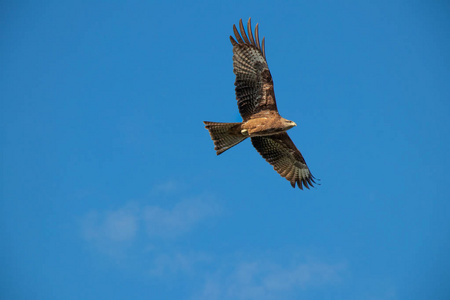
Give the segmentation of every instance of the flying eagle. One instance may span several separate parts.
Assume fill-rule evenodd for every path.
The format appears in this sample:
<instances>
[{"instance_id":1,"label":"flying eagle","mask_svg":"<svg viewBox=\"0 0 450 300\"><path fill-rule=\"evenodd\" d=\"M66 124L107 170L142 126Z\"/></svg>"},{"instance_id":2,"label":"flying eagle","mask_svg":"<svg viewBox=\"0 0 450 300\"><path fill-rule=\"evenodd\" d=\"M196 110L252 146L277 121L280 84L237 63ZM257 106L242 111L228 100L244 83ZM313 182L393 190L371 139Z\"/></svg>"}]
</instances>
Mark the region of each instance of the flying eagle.
<instances>
[{"instance_id":1,"label":"flying eagle","mask_svg":"<svg viewBox=\"0 0 450 300\"><path fill-rule=\"evenodd\" d=\"M288 180L294 189L296 184L301 190L303 185L307 188L313 185L315 177L311 173L302 155L285 131L297 126L295 122L285 119L279 115L276 104L272 77L267 64L265 52L265 38L260 45L259 38L258 23L255 28L255 37L252 33L251 19L248 20L247 28L248 32L247 36L241 19L239 23L240 33L234 24L233 28L236 40L230 35L230 39L233 46L233 71L236 76L235 85L235 90L238 107L244 122L234 123L221 123L204 121L205 128L208 129L218 155L250 137L253 145L263 158L274 167L277 172Z\"/></svg>"}]
</instances>

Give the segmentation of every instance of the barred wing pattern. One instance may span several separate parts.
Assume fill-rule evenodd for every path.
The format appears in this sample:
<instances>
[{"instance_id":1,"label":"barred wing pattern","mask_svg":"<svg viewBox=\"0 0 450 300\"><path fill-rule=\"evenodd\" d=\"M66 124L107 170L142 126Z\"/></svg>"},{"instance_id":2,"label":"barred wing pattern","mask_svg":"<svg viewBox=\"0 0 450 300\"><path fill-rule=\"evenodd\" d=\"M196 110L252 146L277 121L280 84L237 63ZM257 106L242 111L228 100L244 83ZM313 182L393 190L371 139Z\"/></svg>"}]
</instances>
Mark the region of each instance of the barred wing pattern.
<instances>
[{"instance_id":1,"label":"barred wing pattern","mask_svg":"<svg viewBox=\"0 0 450 300\"><path fill-rule=\"evenodd\" d=\"M252 137L251 140L253 145L265 160L271 164L278 173L289 181L294 189L296 183L301 190L302 188L302 184L309 189L309 186L313 186L315 177L311 173L303 157L286 132L270 136Z\"/></svg>"},{"instance_id":2,"label":"barred wing pattern","mask_svg":"<svg viewBox=\"0 0 450 300\"><path fill-rule=\"evenodd\" d=\"M230 39L233 46L233 62L234 72L236 76L235 85L236 98L238 103L238 107L243 120L246 121L253 115L263 110L273 110L277 111L273 87L273 81L266 61L265 54L264 37L261 46L259 42L259 38L258 23L255 28L255 37L253 37L250 18L247 25L248 37L246 33L241 19L239 23L240 31L233 24L233 28L236 40L230 35Z\"/></svg>"}]
</instances>

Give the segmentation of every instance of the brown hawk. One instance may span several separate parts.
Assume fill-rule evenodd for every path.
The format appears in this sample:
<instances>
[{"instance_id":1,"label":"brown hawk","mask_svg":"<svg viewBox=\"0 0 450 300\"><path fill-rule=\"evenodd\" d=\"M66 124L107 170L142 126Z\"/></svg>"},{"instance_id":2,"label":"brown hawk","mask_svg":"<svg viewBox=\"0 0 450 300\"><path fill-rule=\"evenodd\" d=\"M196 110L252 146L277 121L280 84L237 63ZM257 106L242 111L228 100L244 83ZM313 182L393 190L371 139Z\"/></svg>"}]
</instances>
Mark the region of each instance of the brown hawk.
<instances>
[{"instance_id":1,"label":"brown hawk","mask_svg":"<svg viewBox=\"0 0 450 300\"><path fill-rule=\"evenodd\" d=\"M204 121L206 129L208 129L218 155L250 137L253 145L265 160L271 164L278 173L289 181L294 189L296 183L301 190L303 185L307 188L313 185L315 177L311 173L302 155L289 137L286 131L294 127L296 123L283 118L279 114L277 109L272 78L265 56L265 38L260 45L259 38L258 23L255 28L255 35L253 37L250 18L247 25L248 37L246 33L241 19L239 23L240 33L234 24L233 28L236 40L230 35L230 39L233 46L233 70L236 76L235 89L238 108L244 122L234 123L221 123Z\"/></svg>"}]
</instances>

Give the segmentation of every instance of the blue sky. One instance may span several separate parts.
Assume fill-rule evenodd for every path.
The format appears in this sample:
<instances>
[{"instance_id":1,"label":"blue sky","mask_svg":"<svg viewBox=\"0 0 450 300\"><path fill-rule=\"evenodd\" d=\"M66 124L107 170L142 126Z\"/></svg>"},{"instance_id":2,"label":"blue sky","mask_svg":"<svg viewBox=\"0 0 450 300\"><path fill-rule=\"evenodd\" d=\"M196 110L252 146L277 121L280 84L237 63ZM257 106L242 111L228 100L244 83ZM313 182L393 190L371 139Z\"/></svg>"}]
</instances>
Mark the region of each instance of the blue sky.
<instances>
[{"instance_id":1,"label":"blue sky","mask_svg":"<svg viewBox=\"0 0 450 300\"><path fill-rule=\"evenodd\" d=\"M450 167L450 36L449 5L444 1L264 1L160 1L43 1L8 2L1 2L0 82L1 202L0 294L2 299L408 299L447 299L450 295L450 188L448 171ZM239 122L233 84L231 35L233 24L249 17L260 24L260 35L266 37L266 54L272 74L280 113L299 125L288 132L322 185L305 191L294 189L265 162L247 140L217 158L203 121Z\"/></svg>"}]
</instances>

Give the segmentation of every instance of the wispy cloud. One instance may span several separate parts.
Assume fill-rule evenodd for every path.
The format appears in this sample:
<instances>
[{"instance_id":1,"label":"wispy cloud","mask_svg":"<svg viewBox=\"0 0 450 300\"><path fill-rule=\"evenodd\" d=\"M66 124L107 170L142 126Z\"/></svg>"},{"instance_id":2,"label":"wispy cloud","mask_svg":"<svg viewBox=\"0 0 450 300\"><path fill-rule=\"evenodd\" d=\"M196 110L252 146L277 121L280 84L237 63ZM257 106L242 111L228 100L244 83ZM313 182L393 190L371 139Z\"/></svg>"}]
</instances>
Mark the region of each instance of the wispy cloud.
<instances>
[{"instance_id":1,"label":"wispy cloud","mask_svg":"<svg viewBox=\"0 0 450 300\"><path fill-rule=\"evenodd\" d=\"M189 231L200 222L209 217L216 215L220 212L220 208L218 204L202 197L197 197L181 201L172 208L167 209L156 206L148 206L143 209L143 218L148 236L170 237L174 237Z\"/></svg>"},{"instance_id":2,"label":"wispy cloud","mask_svg":"<svg viewBox=\"0 0 450 300\"><path fill-rule=\"evenodd\" d=\"M87 240L109 240L113 242L119 242L128 241L135 238L138 227L138 217L135 211L132 211L127 208L122 208L115 211L108 211L102 214L95 212L88 213L83 219L82 225L83 235Z\"/></svg>"},{"instance_id":3,"label":"wispy cloud","mask_svg":"<svg viewBox=\"0 0 450 300\"><path fill-rule=\"evenodd\" d=\"M115 257L123 255L123 251L132 244L138 233L140 219L138 209L133 205L127 205L116 210L111 210L103 212L92 211L83 216L81 220L81 233L83 238L102 252Z\"/></svg>"},{"instance_id":4,"label":"wispy cloud","mask_svg":"<svg viewBox=\"0 0 450 300\"><path fill-rule=\"evenodd\" d=\"M172 276L172 275L181 273L186 275L191 276L198 273L199 268L197 267L200 265L212 263L213 261L211 256L204 253L189 252L185 253L181 252L175 253L161 253L157 254L149 271L150 275L158 277Z\"/></svg>"},{"instance_id":5,"label":"wispy cloud","mask_svg":"<svg viewBox=\"0 0 450 300\"><path fill-rule=\"evenodd\" d=\"M84 239L95 244L100 247L122 247L122 244L130 243L139 237L151 242L154 238L163 239L178 237L191 231L200 223L213 216L217 216L221 210L220 206L212 196L200 195L181 200L177 202L170 207L164 207L160 205L142 205L130 202L121 207L114 210L100 211L92 211L83 216L81 222L82 235Z\"/></svg>"},{"instance_id":6,"label":"wispy cloud","mask_svg":"<svg viewBox=\"0 0 450 300\"><path fill-rule=\"evenodd\" d=\"M344 263L331 264L310 261L287 263L275 263L268 257L262 260L251 260L237 263L233 265L232 269L222 270L207 277L201 294L194 297L198 299L278 299L282 298L285 299L298 298L298 294L303 290L336 283L341 279L346 267Z\"/></svg>"},{"instance_id":7,"label":"wispy cloud","mask_svg":"<svg viewBox=\"0 0 450 300\"><path fill-rule=\"evenodd\" d=\"M182 188L184 188L184 184L180 182L178 182L174 180L169 180L167 181L161 182L157 184L154 185L151 191L152 194L154 194L169 193L174 192Z\"/></svg>"},{"instance_id":8,"label":"wispy cloud","mask_svg":"<svg viewBox=\"0 0 450 300\"><path fill-rule=\"evenodd\" d=\"M158 192L167 189L166 193L171 195L167 202L155 197L152 205L135 202L129 202L118 208L104 211L92 211L84 215L81 222L82 236L88 243L95 246L102 254L106 253L121 264L133 265L147 276L164 280L174 280L182 278L190 278L195 293L191 299L209 299L213 300L230 299L296 299L302 291L333 284L341 280L346 270L345 263L326 263L320 260L313 260L300 257L296 251L280 251L276 253L262 254L257 250L246 250L245 252L227 253L225 258L221 252L209 252L197 247L184 237L197 232L199 228L212 223L222 212L222 208L213 196L204 194L176 199L177 193L172 190L175 185L169 184Z\"/></svg>"}]
</instances>

